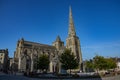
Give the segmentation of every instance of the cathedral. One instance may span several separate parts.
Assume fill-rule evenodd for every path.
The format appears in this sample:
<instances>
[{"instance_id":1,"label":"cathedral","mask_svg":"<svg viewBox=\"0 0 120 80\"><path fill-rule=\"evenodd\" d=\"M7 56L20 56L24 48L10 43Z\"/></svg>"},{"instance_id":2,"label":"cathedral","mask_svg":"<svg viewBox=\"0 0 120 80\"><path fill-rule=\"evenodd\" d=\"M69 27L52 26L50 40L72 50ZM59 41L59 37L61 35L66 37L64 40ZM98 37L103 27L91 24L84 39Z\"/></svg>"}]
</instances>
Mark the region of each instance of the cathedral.
<instances>
[{"instance_id":1,"label":"cathedral","mask_svg":"<svg viewBox=\"0 0 120 80\"><path fill-rule=\"evenodd\" d=\"M79 38L76 34L76 33L73 20L71 6L69 9L69 27L68 36L66 40L66 46L65 46L63 41L60 38L60 36L57 36L56 40L51 44L53 45L48 45L34 42L28 41L22 38L23 39L18 40L16 50L14 54L14 63L18 66L16 67L18 71L26 71L28 70L32 72L36 70L36 64L37 60L41 54L45 54L49 56L50 63L49 66L49 70L47 71L52 72L59 72L60 74L61 70L61 64L58 57L63 53L66 48L71 50L74 54L77 59L79 63L79 67L78 71L79 70L81 69L82 57L81 48Z\"/></svg>"}]
</instances>

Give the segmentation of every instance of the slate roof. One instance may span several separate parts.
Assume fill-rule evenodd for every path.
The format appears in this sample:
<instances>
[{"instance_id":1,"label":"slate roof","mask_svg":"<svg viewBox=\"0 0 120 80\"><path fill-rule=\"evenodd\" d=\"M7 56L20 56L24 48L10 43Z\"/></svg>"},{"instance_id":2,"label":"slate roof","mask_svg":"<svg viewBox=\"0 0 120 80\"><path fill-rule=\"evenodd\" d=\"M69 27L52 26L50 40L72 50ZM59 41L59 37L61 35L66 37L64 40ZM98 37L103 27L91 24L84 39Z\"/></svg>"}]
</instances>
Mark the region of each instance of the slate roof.
<instances>
[{"instance_id":1,"label":"slate roof","mask_svg":"<svg viewBox=\"0 0 120 80\"><path fill-rule=\"evenodd\" d=\"M28 41L24 41L24 46L27 47L32 47L33 46L38 47L51 49L55 49L55 50L57 49L53 46L45 44L43 44L35 42Z\"/></svg>"}]
</instances>

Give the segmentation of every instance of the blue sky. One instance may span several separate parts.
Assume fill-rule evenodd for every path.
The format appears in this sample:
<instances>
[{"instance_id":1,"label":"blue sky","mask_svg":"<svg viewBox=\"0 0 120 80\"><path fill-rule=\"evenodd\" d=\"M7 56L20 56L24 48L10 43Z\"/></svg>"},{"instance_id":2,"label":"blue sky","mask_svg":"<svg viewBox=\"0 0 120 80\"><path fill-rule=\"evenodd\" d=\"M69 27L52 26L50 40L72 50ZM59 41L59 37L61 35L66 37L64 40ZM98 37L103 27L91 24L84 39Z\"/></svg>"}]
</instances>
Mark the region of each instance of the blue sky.
<instances>
[{"instance_id":1,"label":"blue sky","mask_svg":"<svg viewBox=\"0 0 120 80\"><path fill-rule=\"evenodd\" d=\"M61 39L65 42L68 35L68 27L69 5L73 6L72 7L72 10L75 27L77 35L80 39L82 52L83 59L89 59L95 56L96 54L107 57L120 57L120 1L118 0L0 0L0 49L8 48L9 50L9 56L12 57L13 53L16 49L16 47L17 41L23 37L25 40L47 44L52 45L52 43L56 38L57 35L60 35Z\"/></svg>"}]
</instances>

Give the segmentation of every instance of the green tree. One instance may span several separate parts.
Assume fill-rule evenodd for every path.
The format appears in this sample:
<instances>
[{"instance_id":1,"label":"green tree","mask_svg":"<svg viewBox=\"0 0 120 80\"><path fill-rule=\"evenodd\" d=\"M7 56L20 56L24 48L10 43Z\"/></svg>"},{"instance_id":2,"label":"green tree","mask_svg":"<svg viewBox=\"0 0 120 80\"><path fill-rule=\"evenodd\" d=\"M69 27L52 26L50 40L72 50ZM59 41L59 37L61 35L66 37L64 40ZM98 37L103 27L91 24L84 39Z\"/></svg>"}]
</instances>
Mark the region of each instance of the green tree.
<instances>
[{"instance_id":1,"label":"green tree","mask_svg":"<svg viewBox=\"0 0 120 80\"><path fill-rule=\"evenodd\" d=\"M71 73L71 69L76 69L77 68L79 64L77 60L73 54L72 54L70 50L67 49L63 52L65 53L62 53L60 57L60 61L62 64L62 68L66 70L70 69L70 75Z\"/></svg>"},{"instance_id":2,"label":"green tree","mask_svg":"<svg viewBox=\"0 0 120 80\"><path fill-rule=\"evenodd\" d=\"M37 69L39 69L43 71L45 70L46 72L48 70L50 61L49 62L49 57L47 55L43 54L41 55L40 56L37 62Z\"/></svg>"},{"instance_id":3,"label":"green tree","mask_svg":"<svg viewBox=\"0 0 120 80\"><path fill-rule=\"evenodd\" d=\"M87 61L85 62L86 68L88 72L91 71L89 72L94 71L94 65L92 60Z\"/></svg>"},{"instance_id":4,"label":"green tree","mask_svg":"<svg viewBox=\"0 0 120 80\"><path fill-rule=\"evenodd\" d=\"M106 64L107 68L105 69L113 69L117 67L116 61L114 59L110 58L106 58L106 60L107 66Z\"/></svg>"},{"instance_id":5,"label":"green tree","mask_svg":"<svg viewBox=\"0 0 120 80\"><path fill-rule=\"evenodd\" d=\"M114 59L110 58L105 58L102 56L97 56L99 55L95 56L93 59L94 63L94 68L97 70L105 70L112 69L116 68L116 61Z\"/></svg>"},{"instance_id":6,"label":"green tree","mask_svg":"<svg viewBox=\"0 0 120 80\"><path fill-rule=\"evenodd\" d=\"M100 70L108 68L107 67L107 63L104 57L102 56L97 56L99 55L95 56L93 59L94 63L94 67L97 71Z\"/></svg>"}]
</instances>

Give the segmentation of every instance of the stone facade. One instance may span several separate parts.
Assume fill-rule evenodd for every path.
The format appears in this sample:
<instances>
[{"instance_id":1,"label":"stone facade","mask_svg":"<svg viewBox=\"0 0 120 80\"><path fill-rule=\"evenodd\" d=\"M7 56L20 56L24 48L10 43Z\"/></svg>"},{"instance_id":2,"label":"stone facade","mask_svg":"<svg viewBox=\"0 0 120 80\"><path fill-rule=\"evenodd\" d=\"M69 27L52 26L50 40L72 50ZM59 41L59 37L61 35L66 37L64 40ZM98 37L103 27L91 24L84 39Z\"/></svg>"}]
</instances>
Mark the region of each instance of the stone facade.
<instances>
[{"instance_id":1,"label":"stone facade","mask_svg":"<svg viewBox=\"0 0 120 80\"><path fill-rule=\"evenodd\" d=\"M69 26L69 30L68 37L66 41L66 46L64 46L64 42L62 41L61 40L59 36L58 35L55 41L54 41L52 45L41 44L39 43L27 41L22 38L23 39L18 40L17 45L16 51L14 55L14 63L18 65L18 70L21 71L25 71L30 70L28 71L33 71L37 70L35 68L35 64L37 60L41 53L42 54L47 54L49 57L50 62L49 67L49 72L60 72L61 70L61 64L59 60L59 56L62 54L66 47L67 48L72 50L72 51L75 55L78 60L78 61L81 65L82 61L82 57L81 52L79 39L76 35L74 26L72 16L72 12L70 7Z\"/></svg>"},{"instance_id":2,"label":"stone facade","mask_svg":"<svg viewBox=\"0 0 120 80\"><path fill-rule=\"evenodd\" d=\"M120 58L116 58L116 60L117 68L116 68L119 72L120 70Z\"/></svg>"},{"instance_id":3,"label":"stone facade","mask_svg":"<svg viewBox=\"0 0 120 80\"><path fill-rule=\"evenodd\" d=\"M13 62L13 58L9 58L9 69L11 69L12 65L14 61Z\"/></svg>"},{"instance_id":4,"label":"stone facade","mask_svg":"<svg viewBox=\"0 0 120 80\"><path fill-rule=\"evenodd\" d=\"M54 72L55 71L53 67L55 67L58 62L58 55L60 51L59 50L61 49L57 50L58 49L54 46L48 45L32 42L28 41L25 41L22 37L22 39L18 41L15 55L16 62L18 65L18 70L22 71L26 71L27 70L33 71L35 70L34 67L35 63L40 55L41 54L45 54L49 56L50 61L50 65L49 70L50 72ZM56 42L53 43L56 44L57 47L57 42L59 46L60 45L59 42L56 41ZM62 43L63 46L59 47L60 48L64 46Z\"/></svg>"},{"instance_id":5,"label":"stone facade","mask_svg":"<svg viewBox=\"0 0 120 80\"><path fill-rule=\"evenodd\" d=\"M9 70L8 69L8 64L9 66L8 62L8 58L9 60L8 55L8 49L0 49L0 70L5 71Z\"/></svg>"}]
</instances>

